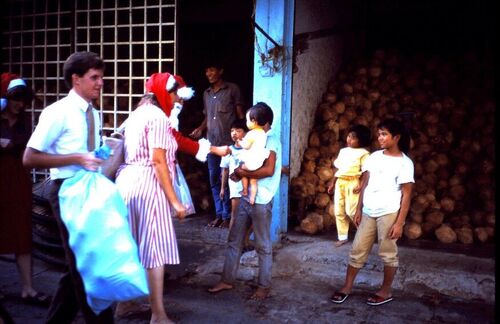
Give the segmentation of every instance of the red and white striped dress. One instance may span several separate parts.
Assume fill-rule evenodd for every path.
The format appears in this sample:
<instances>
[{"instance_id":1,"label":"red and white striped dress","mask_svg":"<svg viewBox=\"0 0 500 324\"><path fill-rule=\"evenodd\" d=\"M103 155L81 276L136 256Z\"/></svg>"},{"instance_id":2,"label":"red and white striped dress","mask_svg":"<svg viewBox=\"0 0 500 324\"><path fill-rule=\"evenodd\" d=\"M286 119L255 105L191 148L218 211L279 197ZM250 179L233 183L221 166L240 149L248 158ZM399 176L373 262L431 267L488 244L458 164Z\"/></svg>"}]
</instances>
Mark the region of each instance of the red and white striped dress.
<instances>
[{"instance_id":1,"label":"red and white striped dress","mask_svg":"<svg viewBox=\"0 0 500 324\"><path fill-rule=\"evenodd\" d=\"M170 206L165 194L158 181L152 164L153 148L161 148L166 150L166 160L171 177L174 177L175 167L174 163L177 144L167 117L161 109L151 104L145 104L137 108L128 118L125 129L124 156L125 164L122 164L117 172L116 184L127 205L129 222L132 234L138 245L141 263L147 269L155 268L167 264L180 264L177 243Z\"/></svg>"}]
</instances>

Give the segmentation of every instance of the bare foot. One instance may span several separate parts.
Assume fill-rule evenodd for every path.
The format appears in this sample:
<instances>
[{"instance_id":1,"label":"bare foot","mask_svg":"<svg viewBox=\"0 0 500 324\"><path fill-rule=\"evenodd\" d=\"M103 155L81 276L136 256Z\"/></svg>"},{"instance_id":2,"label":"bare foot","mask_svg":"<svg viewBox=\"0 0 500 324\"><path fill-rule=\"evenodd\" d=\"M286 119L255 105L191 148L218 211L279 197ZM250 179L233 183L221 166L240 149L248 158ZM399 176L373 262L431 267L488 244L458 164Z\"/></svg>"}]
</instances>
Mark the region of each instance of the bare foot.
<instances>
[{"instance_id":1,"label":"bare foot","mask_svg":"<svg viewBox=\"0 0 500 324\"><path fill-rule=\"evenodd\" d=\"M335 247L339 247L343 245L348 242L348 239L343 239L345 240L340 240L336 242L335 243Z\"/></svg>"},{"instance_id":2,"label":"bare foot","mask_svg":"<svg viewBox=\"0 0 500 324\"><path fill-rule=\"evenodd\" d=\"M207 290L211 293L216 293L220 292L224 290L228 290L233 289L233 285L228 284L224 282L221 281L216 284L216 285L211 288L210 288Z\"/></svg>"},{"instance_id":3,"label":"bare foot","mask_svg":"<svg viewBox=\"0 0 500 324\"><path fill-rule=\"evenodd\" d=\"M230 222L229 220L225 220L217 227L222 228L229 228Z\"/></svg>"},{"instance_id":4,"label":"bare foot","mask_svg":"<svg viewBox=\"0 0 500 324\"><path fill-rule=\"evenodd\" d=\"M250 296L250 299L255 300L262 300L268 297L270 293L270 288L266 288L258 287L254 293Z\"/></svg>"},{"instance_id":5,"label":"bare foot","mask_svg":"<svg viewBox=\"0 0 500 324\"><path fill-rule=\"evenodd\" d=\"M222 219L220 218L215 218L215 219L208 223L207 226L208 227L220 227L218 226L222 223Z\"/></svg>"}]
</instances>

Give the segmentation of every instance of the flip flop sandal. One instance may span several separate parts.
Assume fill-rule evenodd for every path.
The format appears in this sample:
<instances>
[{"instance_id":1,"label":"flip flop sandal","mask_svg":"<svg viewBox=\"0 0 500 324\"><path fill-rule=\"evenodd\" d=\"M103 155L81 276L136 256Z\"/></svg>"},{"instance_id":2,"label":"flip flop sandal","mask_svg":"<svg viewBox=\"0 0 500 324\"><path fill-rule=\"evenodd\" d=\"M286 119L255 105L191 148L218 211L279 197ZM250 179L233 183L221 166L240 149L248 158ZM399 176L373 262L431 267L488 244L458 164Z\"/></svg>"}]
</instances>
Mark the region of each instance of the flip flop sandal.
<instances>
[{"instance_id":1,"label":"flip flop sandal","mask_svg":"<svg viewBox=\"0 0 500 324\"><path fill-rule=\"evenodd\" d=\"M337 291L331 296L330 300L334 303L340 304L344 302L349 296L349 294L342 293L342 292Z\"/></svg>"},{"instance_id":2,"label":"flip flop sandal","mask_svg":"<svg viewBox=\"0 0 500 324\"><path fill-rule=\"evenodd\" d=\"M393 298L392 296L385 298L375 294L373 294L368 298L366 302L368 305L377 306L382 305L389 302L393 300Z\"/></svg>"}]
</instances>

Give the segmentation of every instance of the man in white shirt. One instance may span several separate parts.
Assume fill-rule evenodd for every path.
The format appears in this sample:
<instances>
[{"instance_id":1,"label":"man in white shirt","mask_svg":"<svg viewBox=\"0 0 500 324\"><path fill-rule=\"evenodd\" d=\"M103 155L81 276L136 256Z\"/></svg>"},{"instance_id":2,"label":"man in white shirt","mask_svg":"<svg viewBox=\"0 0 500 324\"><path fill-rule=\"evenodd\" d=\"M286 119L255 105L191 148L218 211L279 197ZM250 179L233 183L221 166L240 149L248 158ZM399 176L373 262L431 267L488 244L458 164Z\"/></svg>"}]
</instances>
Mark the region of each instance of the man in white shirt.
<instances>
[{"instance_id":1,"label":"man in white shirt","mask_svg":"<svg viewBox=\"0 0 500 324\"><path fill-rule=\"evenodd\" d=\"M103 85L104 62L97 54L90 52L76 52L68 57L63 67L64 78L67 86L71 88L69 95L45 108L40 115L39 122L28 143L23 158L23 164L30 168L50 168L49 201L58 224L60 235L65 252L68 271L60 279L57 291L49 308L45 323L72 323L80 309L87 323L113 323L113 313L111 307L97 315L91 310L86 300L86 295L81 277L76 267L74 255L68 244L68 231L61 220L58 197L60 187L64 179L72 177L79 170L83 168L92 171L97 170L102 160L95 157L93 150L99 146L99 128L100 124L99 115L92 105L93 101L99 98L100 92Z\"/></svg>"}]
</instances>

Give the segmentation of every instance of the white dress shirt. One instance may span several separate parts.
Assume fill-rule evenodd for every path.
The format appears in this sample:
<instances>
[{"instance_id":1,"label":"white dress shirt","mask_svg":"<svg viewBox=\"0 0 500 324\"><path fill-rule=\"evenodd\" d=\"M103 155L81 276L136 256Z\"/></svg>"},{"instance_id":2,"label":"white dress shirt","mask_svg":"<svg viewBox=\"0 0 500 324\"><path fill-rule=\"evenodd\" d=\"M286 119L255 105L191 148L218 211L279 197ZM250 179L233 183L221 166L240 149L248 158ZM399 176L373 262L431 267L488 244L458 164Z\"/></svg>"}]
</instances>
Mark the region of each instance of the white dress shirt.
<instances>
[{"instance_id":1,"label":"white dress shirt","mask_svg":"<svg viewBox=\"0 0 500 324\"><path fill-rule=\"evenodd\" d=\"M67 96L48 106L41 113L38 124L26 146L42 152L53 154L87 153L87 128L86 113L89 103L82 98L72 89ZM64 179L72 176L83 167L79 165L70 165L51 169L50 170L51 179ZM98 112L93 108L95 124L95 148L99 147L100 142L99 129L101 125Z\"/></svg>"}]
</instances>

